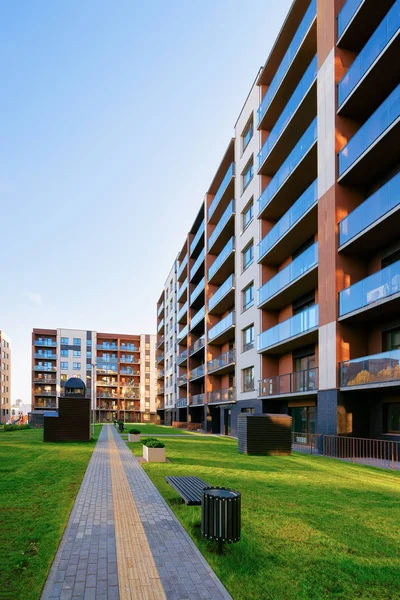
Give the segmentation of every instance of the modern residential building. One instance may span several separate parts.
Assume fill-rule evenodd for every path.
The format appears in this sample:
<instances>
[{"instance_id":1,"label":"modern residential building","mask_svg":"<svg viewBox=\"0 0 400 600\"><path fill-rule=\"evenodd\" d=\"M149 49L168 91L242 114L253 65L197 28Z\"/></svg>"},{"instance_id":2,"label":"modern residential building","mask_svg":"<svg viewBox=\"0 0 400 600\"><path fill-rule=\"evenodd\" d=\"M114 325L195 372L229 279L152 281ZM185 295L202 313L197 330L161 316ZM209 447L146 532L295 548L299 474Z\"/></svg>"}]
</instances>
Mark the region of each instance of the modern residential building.
<instances>
[{"instance_id":1,"label":"modern residential building","mask_svg":"<svg viewBox=\"0 0 400 600\"><path fill-rule=\"evenodd\" d=\"M96 420L104 422L116 419L131 422L154 421L156 417L156 390L155 335L110 334L93 331L65 329L34 329L32 336L32 412L56 410L58 397L62 395L65 382L71 377L78 377L84 380L87 387L87 394L92 398L92 380L95 385L95 394Z\"/></svg>"},{"instance_id":2,"label":"modern residential building","mask_svg":"<svg viewBox=\"0 0 400 600\"><path fill-rule=\"evenodd\" d=\"M249 93L234 128L234 134L217 169L199 211L177 257L177 342L175 356L177 367L177 391L172 398L172 420L199 423L210 431L235 434L239 412L287 412L292 415L294 431L393 439L400 434L400 104L400 0L295 0L267 59ZM160 405L160 419L167 419L165 396L163 409ZM165 303L165 289L159 300L158 309Z\"/></svg>"},{"instance_id":3,"label":"modern residential building","mask_svg":"<svg viewBox=\"0 0 400 600\"><path fill-rule=\"evenodd\" d=\"M7 423L11 416L11 342L7 335L2 331L0 329L0 423Z\"/></svg>"}]
</instances>

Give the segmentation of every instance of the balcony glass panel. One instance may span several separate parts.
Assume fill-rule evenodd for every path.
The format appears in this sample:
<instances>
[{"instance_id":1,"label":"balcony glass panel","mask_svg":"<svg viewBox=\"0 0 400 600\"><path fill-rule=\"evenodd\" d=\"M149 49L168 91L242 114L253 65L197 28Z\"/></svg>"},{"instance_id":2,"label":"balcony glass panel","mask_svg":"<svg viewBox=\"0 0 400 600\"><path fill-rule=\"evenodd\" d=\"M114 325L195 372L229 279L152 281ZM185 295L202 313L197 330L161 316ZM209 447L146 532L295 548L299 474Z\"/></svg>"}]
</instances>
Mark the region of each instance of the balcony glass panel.
<instances>
[{"instance_id":1,"label":"balcony glass panel","mask_svg":"<svg viewBox=\"0 0 400 600\"><path fill-rule=\"evenodd\" d=\"M289 46L261 103L258 109L258 123L260 123L282 81L284 78L308 31L316 15L316 0L312 0Z\"/></svg>"},{"instance_id":2,"label":"balcony glass panel","mask_svg":"<svg viewBox=\"0 0 400 600\"><path fill-rule=\"evenodd\" d=\"M315 391L318 389L318 368L313 368L311 369L265 378L260 381L259 392L259 396L265 396L296 393L301 393Z\"/></svg>"},{"instance_id":3,"label":"balcony glass panel","mask_svg":"<svg viewBox=\"0 0 400 600\"><path fill-rule=\"evenodd\" d=\"M280 168L276 173L258 200L259 215L261 213L271 200L276 193L296 168L300 162L316 141L317 137L317 119L314 120L300 139Z\"/></svg>"},{"instance_id":4,"label":"balcony glass panel","mask_svg":"<svg viewBox=\"0 0 400 600\"><path fill-rule=\"evenodd\" d=\"M162 313L164 309L164 303L163 301L159 308L157 314L157 316L160 316L161 312Z\"/></svg>"},{"instance_id":5,"label":"balcony glass panel","mask_svg":"<svg viewBox=\"0 0 400 600\"><path fill-rule=\"evenodd\" d=\"M339 245L346 243L369 226L400 204L400 172L361 204L344 219L339 223Z\"/></svg>"},{"instance_id":6,"label":"balcony glass panel","mask_svg":"<svg viewBox=\"0 0 400 600\"><path fill-rule=\"evenodd\" d=\"M34 353L34 358L46 360L56 360L57 358L57 354L48 353L36 352L38 353Z\"/></svg>"},{"instance_id":7,"label":"balcony glass panel","mask_svg":"<svg viewBox=\"0 0 400 600\"><path fill-rule=\"evenodd\" d=\"M188 353L187 349L186 349L178 355L177 359L177 363L180 364L187 359Z\"/></svg>"},{"instance_id":8,"label":"balcony glass panel","mask_svg":"<svg viewBox=\"0 0 400 600\"><path fill-rule=\"evenodd\" d=\"M209 361L208 362L208 373L222 368L235 362L235 351L236 350L232 349Z\"/></svg>"},{"instance_id":9,"label":"balcony glass panel","mask_svg":"<svg viewBox=\"0 0 400 600\"><path fill-rule=\"evenodd\" d=\"M208 219L210 219L212 215L215 211L229 183L231 179L235 173L235 167L234 163L231 163L219 187L217 192L214 197L208 210Z\"/></svg>"},{"instance_id":10,"label":"balcony glass panel","mask_svg":"<svg viewBox=\"0 0 400 600\"><path fill-rule=\"evenodd\" d=\"M218 323L208 331L208 339L211 340L217 337L235 324L235 315L234 311L232 311Z\"/></svg>"},{"instance_id":11,"label":"balcony glass panel","mask_svg":"<svg viewBox=\"0 0 400 600\"><path fill-rule=\"evenodd\" d=\"M192 254L192 253L196 247L201 237L205 230L205 224L204 219L203 221L199 227L197 232L191 243L190 248L190 254Z\"/></svg>"},{"instance_id":12,"label":"balcony glass panel","mask_svg":"<svg viewBox=\"0 0 400 600\"><path fill-rule=\"evenodd\" d=\"M211 279L215 274L224 262L232 252L234 248L234 238L232 237L221 251L213 263L208 270L209 279Z\"/></svg>"},{"instance_id":13,"label":"balcony glass panel","mask_svg":"<svg viewBox=\"0 0 400 600\"><path fill-rule=\"evenodd\" d=\"M179 399L178 399L176 404L177 408L183 408L187 406L187 398L181 398Z\"/></svg>"},{"instance_id":14,"label":"balcony glass panel","mask_svg":"<svg viewBox=\"0 0 400 600\"><path fill-rule=\"evenodd\" d=\"M57 347L57 342L52 340L47 339L45 340L35 340L34 343L35 346L42 346L53 347Z\"/></svg>"},{"instance_id":15,"label":"balcony glass panel","mask_svg":"<svg viewBox=\"0 0 400 600\"><path fill-rule=\"evenodd\" d=\"M179 277L187 265L188 260L188 256L186 255L182 261L178 269L177 276Z\"/></svg>"},{"instance_id":16,"label":"balcony glass panel","mask_svg":"<svg viewBox=\"0 0 400 600\"><path fill-rule=\"evenodd\" d=\"M339 175L343 174L385 131L400 115L400 83L381 105L349 141L339 154Z\"/></svg>"},{"instance_id":17,"label":"balcony glass panel","mask_svg":"<svg viewBox=\"0 0 400 600\"><path fill-rule=\"evenodd\" d=\"M187 380L187 375L186 373L177 377L177 382L178 386L186 384L188 379Z\"/></svg>"},{"instance_id":18,"label":"balcony glass panel","mask_svg":"<svg viewBox=\"0 0 400 600\"><path fill-rule=\"evenodd\" d=\"M258 164L259 169L274 147L277 141L293 116L306 95L306 94L316 79L317 73L317 57L315 56L303 76L280 116L267 138L258 155Z\"/></svg>"},{"instance_id":19,"label":"balcony glass panel","mask_svg":"<svg viewBox=\"0 0 400 600\"><path fill-rule=\"evenodd\" d=\"M205 337L203 336L197 340L189 347L189 355L191 356L199 350L205 347Z\"/></svg>"},{"instance_id":20,"label":"balcony glass panel","mask_svg":"<svg viewBox=\"0 0 400 600\"><path fill-rule=\"evenodd\" d=\"M196 273L201 265L204 261L205 256L205 252L204 248L203 248L195 262L192 267L190 271L190 279L194 278L193 277Z\"/></svg>"},{"instance_id":21,"label":"balcony glass panel","mask_svg":"<svg viewBox=\"0 0 400 600\"><path fill-rule=\"evenodd\" d=\"M215 307L218 303L229 291L233 289L234 285L234 276L232 273L227 279L212 296L209 301L209 310Z\"/></svg>"},{"instance_id":22,"label":"balcony glass panel","mask_svg":"<svg viewBox=\"0 0 400 600\"><path fill-rule=\"evenodd\" d=\"M400 292L400 261L398 261L347 288L339 293L339 315L342 316L353 311L363 308L379 300Z\"/></svg>"},{"instance_id":23,"label":"balcony glass panel","mask_svg":"<svg viewBox=\"0 0 400 600\"><path fill-rule=\"evenodd\" d=\"M313 306L267 330L258 335L258 350L259 352L286 340L304 333L318 326L318 305Z\"/></svg>"},{"instance_id":24,"label":"balcony glass panel","mask_svg":"<svg viewBox=\"0 0 400 600\"><path fill-rule=\"evenodd\" d=\"M190 371L190 378L191 380L204 376L205 372L205 365L201 365L195 368Z\"/></svg>"},{"instance_id":25,"label":"balcony glass panel","mask_svg":"<svg viewBox=\"0 0 400 600\"><path fill-rule=\"evenodd\" d=\"M383 50L398 31L400 27L400 0L397 0L370 38L338 85L338 102L340 107L356 86Z\"/></svg>"},{"instance_id":26,"label":"balcony glass panel","mask_svg":"<svg viewBox=\"0 0 400 600\"><path fill-rule=\"evenodd\" d=\"M343 7L338 16L338 38L340 37L352 19L354 15L357 11L359 7L365 0L347 0Z\"/></svg>"},{"instance_id":27,"label":"balcony glass panel","mask_svg":"<svg viewBox=\"0 0 400 600\"><path fill-rule=\"evenodd\" d=\"M226 402L235 402L236 400L235 396L236 390L234 387L230 387L222 389L213 391L208 393L208 403L210 404Z\"/></svg>"},{"instance_id":28,"label":"balcony glass panel","mask_svg":"<svg viewBox=\"0 0 400 600\"><path fill-rule=\"evenodd\" d=\"M194 316L191 320L190 323L190 329L192 330L205 316L205 306L203 306Z\"/></svg>"},{"instance_id":29,"label":"balcony glass panel","mask_svg":"<svg viewBox=\"0 0 400 600\"><path fill-rule=\"evenodd\" d=\"M160 331L164 326L164 319L162 319L159 324L157 328L157 332L161 332Z\"/></svg>"},{"instance_id":30,"label":"balcony glass panel","mask_svg":"<svg viewBox=\"0 0 400 600\"><path fill-rule=\"evenodd\" d=\"M179 300L187 286L188 282L188 278L187 277L179 288L177 294L177 299Z\"/></svg>"},{"instance_id":31,"label":"balcony glass panel","mask_svg":"<svg viewBox=\"0 0 400 600\"><path fill-rule=\"evenodd\" d=\"M178 312L177 317L178 321L187 311L188 307L188 303L186 300L186 302L181 308Z\"/></svg>"},{"instance_id":32,"label":"balcony glass panel","mask_svg":"<svg viewBox=\"0 0 400 600\"><path fill-rule=\"evenodd\" d=\"M317 180L315 180L282 217L270 231L258 244L258 261L285 235L294 224L302 218L313 205L315 205L318 199L317 188Z\"/></svg>"},{"instance_id":33,"label":"balcony glass panel","mask_svg":"<svg viewBox=\"0 0 400 600\"><path fill-rule=\"evenodd\" d=\"M318 244L316 241L312 246L307 249L300 255L280 271L258 290L258 307L267 300L276 294L295 280L318 264Z\"/></svg>"},{"instance_id":34,"label":"balcony glass panel","mask_svg":"<svg viewBox=\"0 0 400 600\"><path fill-rule=\"evenodd\" d=\"M228 221L235 211L235 203L233 199L231 201L221 217L218 223L209 238L208 248L211 249L214 243L222 231Z\"/></svg>"},{"instance_id":35,"label":"balcony glass panel","mask_svg":"<svg viewBox=\"0 0 400 600\"><path fill-rule=\"evenodd\" d=\"M205 288L205 278L203 278L198 284L195 288L190 296L190 303L192 304L194 301L200 294Z\"/></svg>"},{"instance_id":36,"label":"balcony glass panel","mask_svg":"<svg viewBox=\"0 0 400 600\"><path fill-rule=\"evenodd\" d=\"M394 350L386 352L363 357L347 361L340 364L340 387L364 385L370 385L374 383L382 383L400 380L400 350Z\"/></svg>"},{"instance_id":37,"label":"balcony glass panel","mask_svg":"<svg viewBox=\"0 0 400 600\"><path fill-rule=\"evenodd\" d=\"M188 325L187 325L179 332L178 332L177 336L177 340L180 341L187 335L188 331Z\"/></svg>"},{"instance_id":38,"label":"balcony glass panel","mask_svg":"<svg viewBox=\"0 0 400 600\"><path fill-rule=\"evenodd\" d=\"M203 405L204 403L204 393L200 394L192 395L190 398L190 405Z\"/></svg>"}]
</instances>

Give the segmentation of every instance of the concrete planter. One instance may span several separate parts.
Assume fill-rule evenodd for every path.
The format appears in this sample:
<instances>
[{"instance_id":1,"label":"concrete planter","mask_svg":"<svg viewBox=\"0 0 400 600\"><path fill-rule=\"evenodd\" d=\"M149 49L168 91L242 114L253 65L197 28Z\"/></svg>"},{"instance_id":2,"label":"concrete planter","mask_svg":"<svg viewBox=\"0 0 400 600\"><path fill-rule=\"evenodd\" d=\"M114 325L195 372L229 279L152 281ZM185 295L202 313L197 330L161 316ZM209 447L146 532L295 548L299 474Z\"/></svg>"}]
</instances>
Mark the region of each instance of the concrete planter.
<instances>
[{"instance_id":1,"label":"concrete planter","mask_svg":"<svg viewBox=\"0 0 400 600\"><path fill-rule=\"evenodd\" d=\"M144 445L143 448L143 458L148 462L166 462L165 449L166 448L148 448L148 447Z\"/></svg>"},{"instance_id":2,"label":"concrete planter","mask_svg":"<svg viewBox=\"0 0 400 600\"><path fill-rule=\"evenodd\" d=\"M139 442L140 440L140 434L128 434L128 442Z\"/></svg>"}]
</instances>

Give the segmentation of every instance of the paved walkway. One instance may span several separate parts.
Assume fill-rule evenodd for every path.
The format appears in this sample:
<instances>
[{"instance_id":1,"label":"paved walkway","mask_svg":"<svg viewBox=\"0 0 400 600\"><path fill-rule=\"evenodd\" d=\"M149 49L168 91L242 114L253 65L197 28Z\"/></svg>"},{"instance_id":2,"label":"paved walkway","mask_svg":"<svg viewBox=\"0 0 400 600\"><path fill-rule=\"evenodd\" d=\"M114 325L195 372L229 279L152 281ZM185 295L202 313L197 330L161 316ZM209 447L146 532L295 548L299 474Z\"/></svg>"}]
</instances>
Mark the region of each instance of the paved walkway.
<instances>
[{"instance_id":1,"label":"paved walkway","mask_svg":"<svg viewBox=\"0 0 400 600\"><path fill-rule=\"evenodd\" d=\"M81 486L42 595L42 600L228 600L230 596L192 541L113 426L104 424Z\"/></svg>"}]
</instances>

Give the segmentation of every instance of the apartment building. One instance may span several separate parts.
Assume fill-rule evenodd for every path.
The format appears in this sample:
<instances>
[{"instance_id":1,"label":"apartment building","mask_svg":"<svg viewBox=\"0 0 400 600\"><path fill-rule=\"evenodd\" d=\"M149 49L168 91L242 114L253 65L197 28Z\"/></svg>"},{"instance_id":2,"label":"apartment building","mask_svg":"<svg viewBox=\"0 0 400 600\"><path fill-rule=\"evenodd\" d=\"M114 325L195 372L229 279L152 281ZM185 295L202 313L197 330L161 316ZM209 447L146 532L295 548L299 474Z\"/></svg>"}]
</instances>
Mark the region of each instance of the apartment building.
<instances>
[{"instance_id":1,"label":"apartment building","mask_svg":"<svg viewBox=\"0 0 400 600\"><path fill-rule=\"evenodd\" d=\"M400 0L295 0L267 59L249 93L234 128L234 134L207 190L203 203L177 257L177 388L172 420L199 423L209 431L235 435L237 415L242 411L290 413L295 431L391 439L400 434L400 135Z\"/></svg>"},{"instance_id":2,"label":"apartment building","mask_svg":"<svg viewBox=\"0 0 400 600\"><path fill-rule=\"evenodd\" d=\"M32 413L39 414L49 410L56 410L58 397L62 395L65 382L71 377L78 377L85 381L88 396L93 398L92 391L95 396L96 421L107 422L117 419L129 422L139 422L154 421L156 417L156 401L157 387L156 376L155 335L140 335L103 333L87 330L57 329L34 329L32 336Z\"/></svg>"},{"instance_id":3,"label":"apartment building","mask_svg":"<svg viewBox=\"0 0 400 600\"><path fill-rule=\"evenodd\" d=\"M7 423L11 416L11 342L7 335L2 331L0 329L0 423Z\"/></svg>"}]
</instances>

